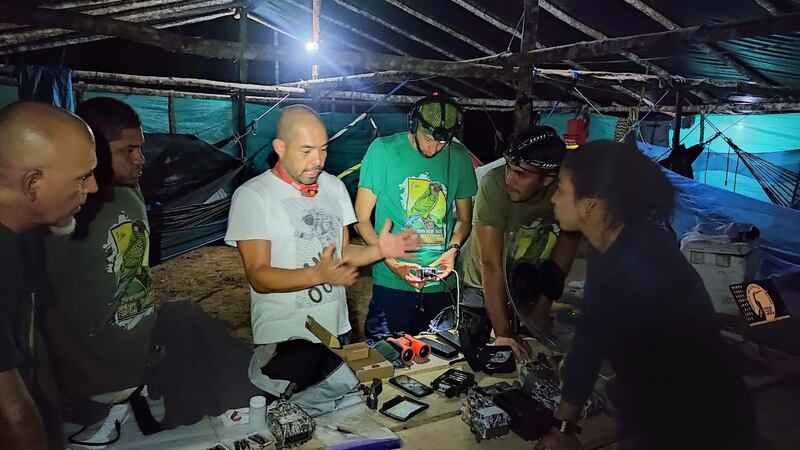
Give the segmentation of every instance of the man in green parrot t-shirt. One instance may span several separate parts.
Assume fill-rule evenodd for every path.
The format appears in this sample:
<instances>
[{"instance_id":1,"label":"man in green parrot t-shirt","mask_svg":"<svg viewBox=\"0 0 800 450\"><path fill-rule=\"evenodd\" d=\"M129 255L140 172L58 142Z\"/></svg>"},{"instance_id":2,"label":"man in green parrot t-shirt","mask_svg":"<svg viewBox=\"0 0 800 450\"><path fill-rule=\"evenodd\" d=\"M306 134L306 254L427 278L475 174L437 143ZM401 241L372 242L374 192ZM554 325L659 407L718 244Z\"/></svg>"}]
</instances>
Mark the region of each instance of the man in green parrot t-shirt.
<instances>
[{"instance_id":1,"label":"man in green parrot t-shirt","mask_svg":"<svg viewBox=\"0 0 800 450\"><path fill-rule=\"evenodd\" d=\"M399 331L415 334L427 329L430 321L452 302L450 291L457 281L450 276L463 243L470 233L472 217L472 197L477 193L477 180L468 149L455 139L461 128L462 116L460 108L453 100L432 95L417 102L410 113L410 130L377 139L371 144L363 160L355 208L358 221L356 228L368 245L377 240L374 223L383 224L387 218L393 222L393 233L409 227L420 236L421 247L410 260L387 259L373 266L373 292L365 325L366 339L378 339ZM422 277L422 267L436 267L439 271L438 276ZM374 210L375 222L370 221Z\"/></svg>"}]
</instances>

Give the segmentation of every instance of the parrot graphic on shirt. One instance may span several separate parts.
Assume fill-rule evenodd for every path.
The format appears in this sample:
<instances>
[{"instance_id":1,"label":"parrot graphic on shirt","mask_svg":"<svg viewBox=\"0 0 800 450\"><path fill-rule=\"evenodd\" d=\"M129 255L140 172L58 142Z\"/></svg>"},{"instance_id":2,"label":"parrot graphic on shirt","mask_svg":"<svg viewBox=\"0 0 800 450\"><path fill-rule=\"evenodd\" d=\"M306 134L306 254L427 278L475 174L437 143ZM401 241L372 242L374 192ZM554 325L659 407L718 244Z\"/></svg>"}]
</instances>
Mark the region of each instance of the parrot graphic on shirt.
<instances>
[{"instance_id":1,"label":"parrot graphic on shirt","mask_svg":"<svg viewBox=\"0 0 800 450\"><path fill-rule=\"evenodd\" d=\"M429 183L428 190L418 197L407 214L408 219L404 227L409 227L415 222L421 218L425 224L429 228L435 225L429 218L430 215L439 199L439 194L443 189L441 184L437 183Z\"/></svg>"},{"instance_id":2,"label":"parrot graphic on shirt","mask_svg":"<svg viewBox=\"0 0 800 450\"><path fill-rule=\"evenodd\" d=\"M99 331L107 324L111 324L130 329L136 325L142 316L150 313L154 307L153 296L149 289L150 281L148 258L149 248L149 230L146 222L140 219L131 220L124 211L120 215L116 224L110 228L108 241L104 246L108 259L107 271L116 278L116 288L113 295L108 304L110 308L107 317L100 326Z\"/></svg>"},{"instance_id":3,"label":"parrot graphic on shirt","mask_svg":"<svg viewBox=\"0 0 800 450\"><path fill-rule=\"evenodd\" d=\"M118 274L118 281L121 285L131 281L141 273L143 268L147 244L147 240L146 227L142 221L137 221L132 223L132 231L129 244L126 250L122 256L122 262Z\"/></svg>"}]
</instances>

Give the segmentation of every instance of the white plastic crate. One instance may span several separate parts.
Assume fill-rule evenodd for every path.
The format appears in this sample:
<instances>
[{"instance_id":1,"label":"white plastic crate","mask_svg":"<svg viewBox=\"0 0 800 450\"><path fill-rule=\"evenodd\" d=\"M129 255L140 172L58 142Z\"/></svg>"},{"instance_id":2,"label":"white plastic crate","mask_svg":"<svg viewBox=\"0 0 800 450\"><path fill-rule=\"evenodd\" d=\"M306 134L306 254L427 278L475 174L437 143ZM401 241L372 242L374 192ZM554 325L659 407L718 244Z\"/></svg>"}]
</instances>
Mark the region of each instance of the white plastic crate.
<instances>
[{"instance_id":1,"label":"white plastic crate","mask_svg":"<svg viewBox=\"0 0 800 450\"><path fill-rule=\"evenodd\" d=\"M685 238L681 243L681 250L686 258L701 276L717 313L733 315L741 315L729 289L730 285L744 282L755 278L758 262L757 245L743 242L722 242L718 240L702 240L695 236L691 238Z\"/></svg>"}]
</instances>

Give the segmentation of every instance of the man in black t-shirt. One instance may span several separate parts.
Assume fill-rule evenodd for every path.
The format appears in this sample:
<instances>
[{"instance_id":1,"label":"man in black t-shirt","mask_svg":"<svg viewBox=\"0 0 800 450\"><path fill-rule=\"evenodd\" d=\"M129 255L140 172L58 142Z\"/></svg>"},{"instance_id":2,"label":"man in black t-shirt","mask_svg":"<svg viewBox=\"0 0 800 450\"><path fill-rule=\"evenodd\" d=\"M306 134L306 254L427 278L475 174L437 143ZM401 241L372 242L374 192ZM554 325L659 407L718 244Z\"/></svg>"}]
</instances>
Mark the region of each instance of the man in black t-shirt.
<instances>
[{"instance_id":1,"label":"man in black t-shirt","mask_svg":"<svg viewBox=\"0 0 800 450\"><path fill-rule=\"evenodd\" d=\"M0 110L0 400L0 448L40 449L46 446L42 419L34 401L37 379L34 337L37 333L34 318L38 291L36 243L37 228L46 225L68 226L85 201L88 194L96 191L97 187L92 172L96 165L94 137L82 119L48 104L31 102L16 102Z\"/></svg>"}]
</instances>

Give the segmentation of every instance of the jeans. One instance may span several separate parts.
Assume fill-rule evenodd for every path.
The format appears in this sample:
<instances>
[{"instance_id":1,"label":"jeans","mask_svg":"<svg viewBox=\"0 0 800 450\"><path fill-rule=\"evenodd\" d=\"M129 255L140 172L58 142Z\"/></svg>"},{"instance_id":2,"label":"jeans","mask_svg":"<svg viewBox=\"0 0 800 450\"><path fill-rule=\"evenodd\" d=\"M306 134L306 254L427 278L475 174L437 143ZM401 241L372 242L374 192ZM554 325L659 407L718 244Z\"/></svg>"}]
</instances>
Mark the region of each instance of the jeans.
<instances>
[{"instance_id":1,"label":"jeans","mask_svg":"<svg viewBox=\"0 0 800 450\"><path fill-rule=\"evenodd\" d=\"M445 308L452 305L452 298L449 292L442 292L430 293L405 291L374 285L367 316L365 323L365 339L376 341L399 332L404 332L414 335L427 330L431 321Z\"/></svg>"}]
</instances>

